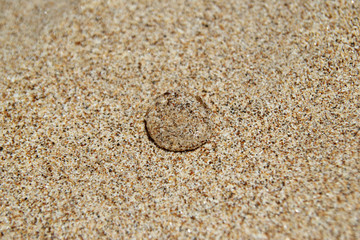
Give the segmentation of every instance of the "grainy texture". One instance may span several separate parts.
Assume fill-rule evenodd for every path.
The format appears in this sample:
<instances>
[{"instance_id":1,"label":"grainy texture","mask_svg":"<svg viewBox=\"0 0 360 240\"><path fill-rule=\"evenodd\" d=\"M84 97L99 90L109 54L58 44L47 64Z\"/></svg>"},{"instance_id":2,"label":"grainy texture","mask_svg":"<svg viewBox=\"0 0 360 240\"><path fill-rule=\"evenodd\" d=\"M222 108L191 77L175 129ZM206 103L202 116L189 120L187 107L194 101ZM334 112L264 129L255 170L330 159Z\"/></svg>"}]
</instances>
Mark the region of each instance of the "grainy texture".
<instances>
[{"instance_id":1,"label":"grainy texture","mask_svg":"<svg viewBox=\"0 0 360 240\"><path fill-rule=\"evenodd\" d=\"M0 237L5 239L74 238L196 239L360 239L360 173L359 146L360 88L359 84L360 60L359 1L282 0L174 1L118 1L44 1L0 0ZM214 136L202 147L190 152L169 152L156 147L146 135L144 117L154 98L168 90L179 89L198 93L214 114Z\"/></svg>"},{"instance_id":2,"label":"grainy texture","mask_svg":"<svg viewBox=\"0 0 360 240\"><path fill-rule=\"evenodd\" d=\"M173 91L169 91L156 98L153 104L149 109L146 115L145 121L146 125L146 129L149 135L158 146L167 150L174 151L182 151L193 150L206 143L212 133L211 114L207 106L199 96L195 96L188 93L177 90Z\"/></svg>"}]
</instances>

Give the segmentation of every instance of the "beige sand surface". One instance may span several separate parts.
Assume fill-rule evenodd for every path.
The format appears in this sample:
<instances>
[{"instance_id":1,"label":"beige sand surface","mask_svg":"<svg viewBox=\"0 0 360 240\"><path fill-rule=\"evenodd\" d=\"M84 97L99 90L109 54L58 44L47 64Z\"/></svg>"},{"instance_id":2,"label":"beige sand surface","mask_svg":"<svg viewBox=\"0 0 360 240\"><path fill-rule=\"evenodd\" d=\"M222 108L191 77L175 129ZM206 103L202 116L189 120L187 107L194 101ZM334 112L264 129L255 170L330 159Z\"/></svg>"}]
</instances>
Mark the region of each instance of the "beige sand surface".
<instances>
[{"instance_id":1,"label":"beige sand surface","mask_svg":"<svg viewBox=\"0 0 360 240\"><path fill-rule=\"evenodd\" d=\"M75 239L293 239L360 239L360 131L360 1L247 0L207 1L145 1L5 0L0 0L0 239L52 238ZM201 96L213 112L214 136L201 148L188 152L168 152L157 147L147 136L144 124L145 113L156 96L174 88Z\"/></svg>"}]
</instances>

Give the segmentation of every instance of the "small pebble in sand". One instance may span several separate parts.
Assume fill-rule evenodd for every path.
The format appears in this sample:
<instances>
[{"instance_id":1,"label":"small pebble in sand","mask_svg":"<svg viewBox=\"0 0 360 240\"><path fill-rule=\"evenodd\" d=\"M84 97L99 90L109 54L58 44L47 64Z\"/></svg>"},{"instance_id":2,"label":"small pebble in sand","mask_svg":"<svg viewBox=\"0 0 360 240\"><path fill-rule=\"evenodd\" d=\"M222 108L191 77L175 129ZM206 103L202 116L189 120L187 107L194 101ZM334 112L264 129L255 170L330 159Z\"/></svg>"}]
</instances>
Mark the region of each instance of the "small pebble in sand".
<instances>
[{"instance_id":1,"label":"small pebble in sand","mask_svg":"<svg viewBox=\"0 0 360 240\"><path fill-rule=\"evenodd\" d=\"M193 150L201 146L207 142L212 133L212 126L210 118L211 114L210 110L200 97L176 90L164 93L156 98L153 105L149 109L145 117L145 122L147 131L150 137L155 143L157 146L170 151L184 151Z\"/></svg>"}]
</instances>

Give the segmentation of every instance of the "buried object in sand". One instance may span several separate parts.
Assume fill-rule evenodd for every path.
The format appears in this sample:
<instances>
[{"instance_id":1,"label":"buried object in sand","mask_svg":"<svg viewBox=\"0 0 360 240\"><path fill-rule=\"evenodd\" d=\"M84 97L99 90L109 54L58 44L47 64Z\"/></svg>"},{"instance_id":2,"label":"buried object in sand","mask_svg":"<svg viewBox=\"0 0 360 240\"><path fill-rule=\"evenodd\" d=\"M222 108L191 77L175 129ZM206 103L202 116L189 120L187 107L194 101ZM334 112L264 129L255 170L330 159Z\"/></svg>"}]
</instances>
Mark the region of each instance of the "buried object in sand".
<instances>
[{"instance_id":1,"label":"buried object in sand","mask_svg":"<svg viewBox=\"0 0 360 240\"><path fill-rule=\"evenodd\" d=\"M191 94L178 91L170 91L158 96L146 114L145 119L146 128L149 136L155 143L157 146L170 151L187 151L196 149L206 143L212 133L211 115L211 111L199 96L195 96Z\"/></svg>"}]
</instances>

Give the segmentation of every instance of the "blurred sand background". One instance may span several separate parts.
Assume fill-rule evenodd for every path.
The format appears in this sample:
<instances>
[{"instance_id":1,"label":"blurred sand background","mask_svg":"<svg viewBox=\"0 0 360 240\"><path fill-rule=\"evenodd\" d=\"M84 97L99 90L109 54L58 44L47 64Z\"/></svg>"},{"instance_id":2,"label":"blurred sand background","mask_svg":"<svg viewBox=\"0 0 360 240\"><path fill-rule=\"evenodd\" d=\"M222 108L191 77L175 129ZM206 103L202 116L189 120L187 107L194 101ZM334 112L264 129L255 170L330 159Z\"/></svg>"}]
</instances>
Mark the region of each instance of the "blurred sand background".
<instances>
[{"instance_id":1,"label":"blurred sand background","mask_svg":"<svg viewBox=\"0 0 360 240\"><path fill-rule=\"evenodd\" d=\"M146 1L0 0L0 239L52 238L73 239L315 239L360 239L359 129L360 103L360 36L360 1L245 0L213 1ZM172 89L180 89L201 96L214 113L215 134L208 143L195 151L180 153L167 152L155 146L145 134L144 115L156 96Z\"/></svg>"}]
</instances>

